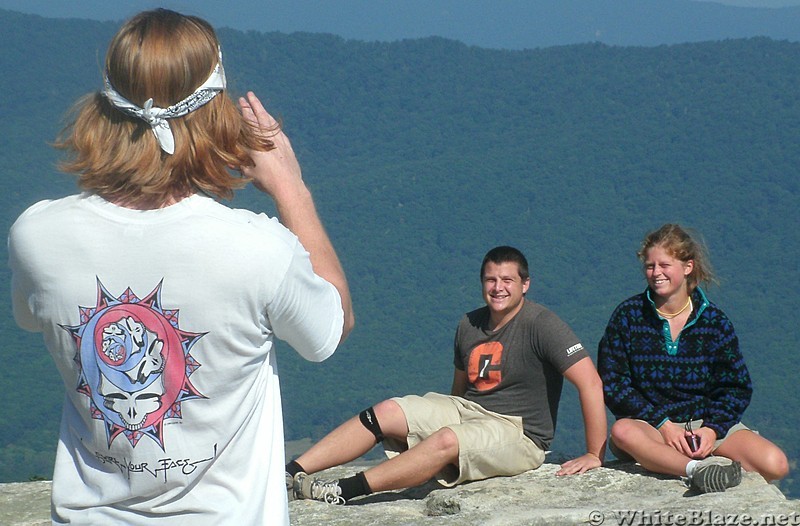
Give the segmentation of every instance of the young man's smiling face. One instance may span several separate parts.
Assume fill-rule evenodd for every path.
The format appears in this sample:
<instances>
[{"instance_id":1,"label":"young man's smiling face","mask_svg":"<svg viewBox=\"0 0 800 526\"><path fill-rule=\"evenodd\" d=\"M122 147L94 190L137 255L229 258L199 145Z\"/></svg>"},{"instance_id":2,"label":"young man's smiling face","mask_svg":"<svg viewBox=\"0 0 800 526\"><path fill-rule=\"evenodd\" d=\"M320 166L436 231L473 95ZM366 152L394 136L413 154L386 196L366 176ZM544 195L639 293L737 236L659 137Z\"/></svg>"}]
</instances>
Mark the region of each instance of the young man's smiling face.
<instances>
[{"instance_id":1,"label":"young man's smiling face","mask_svg":"<svg viewBox=\"0 0 800 526\"><path fill-rule=\"evenodd\" d=\"M510 320L522 307L524 300L524 295L529 288L530 278L523 280L519 273L519 265L515 262L494 263L490 261L486 263L482 278L483 294L484 300L488 306L493 324L493 329L498 329Z\"/></svg>"}]
</instances>

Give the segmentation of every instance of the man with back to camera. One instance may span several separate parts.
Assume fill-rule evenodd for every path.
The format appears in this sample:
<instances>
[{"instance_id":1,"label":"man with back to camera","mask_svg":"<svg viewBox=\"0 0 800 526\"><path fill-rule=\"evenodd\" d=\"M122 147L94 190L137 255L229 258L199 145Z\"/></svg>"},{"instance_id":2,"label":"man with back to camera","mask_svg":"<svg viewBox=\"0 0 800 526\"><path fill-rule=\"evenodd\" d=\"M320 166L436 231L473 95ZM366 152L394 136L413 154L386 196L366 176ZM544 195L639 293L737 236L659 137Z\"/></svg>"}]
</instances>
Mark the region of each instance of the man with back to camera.
<instances>
[{"instance_id":1,"label":"man with back to camera","mask_svg":"<svg viewBox=\"0 0 800 526\"><path fill-rule=\"evenodd\" d=\"M601 380L588 354L570 328L551 311L524 298L530 284L527 260L518 249L502 245L487 252L480 271L485 306L466 314L458 325L454 346L454 377L450 396L430 392L423 397L413 395L385 400L348 420L287 466L287 489L290 498L312 499L340 505L355 497L376 492L417 486L435 477L446 486L498 476L511 476L540 467L554 435L559 400L564 376L578 388L585 429L587 453L562 465L557 475L579 474L602 465L607 429ZM355 459L369 451L378 442L382 442L389 460L348 478L332 481L316 479L308 475Z\"/></svg>"},{"instance_id":2,"label":"man with back to camera","mask_svg":"<svg viewBox=\"0 0 800 526\"><path fill-rule=\"evenodd\" d=\"M13 224L8 239L14 317L21 328L41 333L62 378L66 394L53 475L51 515L52 524L149 526L159 524L276 526L289 524L288 508L279 468L285 465L283 423L275 339L284 340L305 359L319 362L331 355L353 327L354 317L347 279L317 211L288 137L252 91L239 98L239 108L228 94L220 44L213 27L202 19L163 9L139 13L121 26L109 45L101 90L81 98L56 144L68 153L61 169L77 176L82 193L32 204ZM230 208L220 201L250 182L274 203L279 220L247 210Z\"/></svg>"}]
</instances>

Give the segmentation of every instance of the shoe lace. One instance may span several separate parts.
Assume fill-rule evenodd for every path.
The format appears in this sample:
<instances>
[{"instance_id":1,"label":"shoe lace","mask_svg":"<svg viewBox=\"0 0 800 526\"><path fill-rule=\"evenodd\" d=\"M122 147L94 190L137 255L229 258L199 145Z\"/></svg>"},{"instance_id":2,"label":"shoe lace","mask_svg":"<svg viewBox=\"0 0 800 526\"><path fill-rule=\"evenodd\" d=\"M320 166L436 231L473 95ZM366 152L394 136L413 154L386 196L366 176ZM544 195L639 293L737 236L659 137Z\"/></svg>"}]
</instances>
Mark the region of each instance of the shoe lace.
<instances>
[{"instance_id":1,"label":"shoe lace","mask_svg":"<svg viewBox=\"0 0 800 526\"><path fill-rule=\"evenodd\" d=\"M345 499L341 495L341 489L338 484L338 480L329 481L323 480L316 480L312 482L310 489L312 499L323 501L329 504L345 504Z\"/></svg>"}]
</instances>

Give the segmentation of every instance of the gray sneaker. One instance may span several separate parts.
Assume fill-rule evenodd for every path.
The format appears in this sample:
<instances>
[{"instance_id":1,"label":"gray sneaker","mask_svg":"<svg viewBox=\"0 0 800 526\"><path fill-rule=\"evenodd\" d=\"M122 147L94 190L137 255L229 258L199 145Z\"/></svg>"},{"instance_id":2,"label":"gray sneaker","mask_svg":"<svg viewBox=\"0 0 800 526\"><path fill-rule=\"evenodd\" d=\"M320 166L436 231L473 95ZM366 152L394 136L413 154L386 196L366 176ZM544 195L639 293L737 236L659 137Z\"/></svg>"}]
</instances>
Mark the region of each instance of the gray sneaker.
<instances>
[{"instance_id":1,"label":"gray sneaker","mask_svg":"<svg viewBox=\"0 0 800 526\"><path fill-rule=\"evenodd\" d=\"M328 503L329 504L343 505L346 501L341 495L341 489L338 484L338 480L327 481L313 478L304 472L299 472L294 476L293 485L294 495L296 499L310 499Z\"/></svg>"},{"instance_id":2,"label":"gray sneaker","mask_svg":"<svg viewBox=\"0 0 800 526\"><path fill-rule=\"evenodd\" d=\"M702 493L717 492L723 492L727 489L739 485L742 477L741 463L722 457L707 457L698 464L690 481L691 487Z\"/></svg>"}]
</instances>

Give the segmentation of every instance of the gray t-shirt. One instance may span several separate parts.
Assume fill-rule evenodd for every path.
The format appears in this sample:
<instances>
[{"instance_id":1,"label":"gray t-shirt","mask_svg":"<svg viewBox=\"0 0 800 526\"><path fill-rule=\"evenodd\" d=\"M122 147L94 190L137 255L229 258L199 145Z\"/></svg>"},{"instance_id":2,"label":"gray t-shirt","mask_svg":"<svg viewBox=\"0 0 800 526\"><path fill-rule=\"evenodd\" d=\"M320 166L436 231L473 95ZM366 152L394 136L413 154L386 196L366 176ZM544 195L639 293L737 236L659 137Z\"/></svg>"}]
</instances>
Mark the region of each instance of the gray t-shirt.
<instances>
[{"instance_id":1,"label":"gray t-shirt","mask_svg":"<svg viewBox=\"0 0 800 526\"><path fill-rule=\"evenodd\" d=\"M485 306L465 315L456 332L454 347L454 366L467 372L468 383L464 398L475 402L493 412L523 418L524 433L542 449L547 449L554 435L564 372L571 366L588 355L582 344L569 327L552 312L538 304L525 300L523 307L512 320L496 332L488 331L489 311Z\"/></svg>"}]
</instances>

